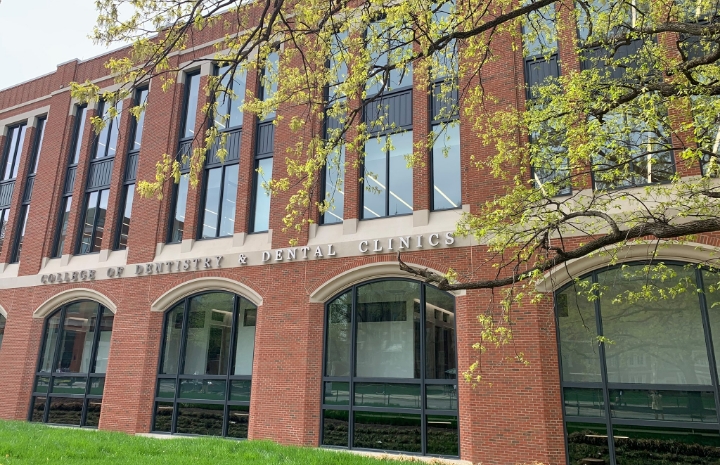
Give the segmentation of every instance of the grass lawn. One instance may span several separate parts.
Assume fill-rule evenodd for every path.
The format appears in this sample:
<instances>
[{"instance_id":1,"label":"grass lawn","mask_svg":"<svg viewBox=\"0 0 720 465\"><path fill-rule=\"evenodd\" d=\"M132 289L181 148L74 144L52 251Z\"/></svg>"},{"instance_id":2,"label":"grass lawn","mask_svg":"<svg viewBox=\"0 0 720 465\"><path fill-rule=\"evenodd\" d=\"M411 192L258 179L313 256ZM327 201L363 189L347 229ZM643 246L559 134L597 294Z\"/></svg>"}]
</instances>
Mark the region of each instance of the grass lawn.
<instances>
[{"instance_id":1,"label":"grass lawn","mask_svg":"<svg viewBox=\"0 0 720 465\"><path fill-rule=\"evenodd\" d=\"M0 465L29 464L91 464L95 465L112 464L166 464L171 465L238 464L278 465L287 464L310 465L320 464L345 465L366 465L399 464L394 460L383 460L321 449L281 446L268 441L240 441L210 438L191 438L157 439L110 432L67 428L56 428L24 422L0 421Z\"/></svg>"}]
</instances>

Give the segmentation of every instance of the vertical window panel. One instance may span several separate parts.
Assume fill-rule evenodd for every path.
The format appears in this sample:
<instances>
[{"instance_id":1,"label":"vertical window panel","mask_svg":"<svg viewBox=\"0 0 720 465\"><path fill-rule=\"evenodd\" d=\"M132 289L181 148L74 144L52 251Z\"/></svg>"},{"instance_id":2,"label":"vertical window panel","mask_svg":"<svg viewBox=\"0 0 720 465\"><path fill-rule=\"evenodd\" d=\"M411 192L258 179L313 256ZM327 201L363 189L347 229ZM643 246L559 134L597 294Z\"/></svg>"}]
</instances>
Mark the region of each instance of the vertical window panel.
<instances>
[{"instance_id":1,"label":"vertical window panel","mask_svg":"<svg viewBox=\"0 0 720 465\"><path fill-rule=\"evenodd\" d=\"M272 178L273 158L267 158L256 161L257 169L255 175L255 203L252 232L263 232L269 230L270 208L271 197L269 192L263 187L263 183L269 182Z\"/></svg>"},{"instance_id":2,"label":"vertical window panel","mask_svg":"<svg viewBox=\"0 0 720 465\"><path fill-rule=\"evenodd\" d=\"M6 320L5 316L4 316L0 314L0 349L2 348L2 344L4 336L5 329L7 320Z\"/></svg>"},{"instance_id":3,"label":"vertical window panel","mask_svg":"<svg viewBox=\"0 0 720 465\"><path fill-rule=\"evenodd\" d=\"M22 151L27 128L26 123L11 129L12 134L8 136L10 143L8 148L6 151L5 168L3 178L3 180L12 179L17 177Z\"/></svg>"},{"instance_id":4,"label":"vertical window panel","mask_svg":"<svg viewBox=\"0 0 720 465\"><path fill-rule=\"evenodd\" d=\"M193 138L195 135L195 123L199 93L200 74L192 74L186 76L187 81L186 84L185 112L183 120L183 127L181 139Z\"/></svg>"},{"instance_id":5,"label":"vertical window panel","mask_svg":"<svg viewBox=\"0 0 720 465\"><path fill-rule=\"evenodd\" d=\"M130 224L132 213L132 207L134 198L135 184L133 183L124 187L125 193L123 202L120 211L123 211L123 215L121 219L117 250L125 250L127 247Z\"/></svg>"},{"instance_id":6,"label":"vertical window panel","mask_svg":"<svg viewBox=\"0 0 720 465\"><path fill-rule=\"evenodd\" d=\"M387 216L386 201L387 171L386 156L385 145L387 140L383 137L368 140L365 145L364 169L363 196L363 205L362 218L365 219L382 217Z\"/></svg>"},{"instance_id":7,"label":"vertical window panel","mask_svg":"<svg viewBox=\"0 0 720 465\"><path fill-rule=\"evenodd\" d=\"M203 294L191 299L187 323L187 339L185 353L183 374L195 375L226 375L230 353L230 340L234 298L232 294L215 292Z\"/></svg>"},{"instance_id":8,"label":"vertical window panel","mask_svg":"<svg viewBox=\"0 0 720 465\"><path fill-rule=\"evenodd\" d=\"M560 348L562 360L562 379L566 382L601 382L599 348L598 343L594 301L590 301L586 294L590 287L589 280L569 287L556 295L556 303L560 340Z\"/></svg>"},{"instance_id":9,"label":"vertical window panel","mask_svg":"<svg viewBox=\"0 0 720 465\"><path fill-rule=\"evenodd\" d=\"M69 219L69 216L72 204L72 195L63 199L60 217L58 232L58 238L56 247L56 251L53 255L56 257L60 257L62 255L66 236Z\"/></svg>"},{"instance_id":10,"label":"vertical window panel","mask_svg":"<svg viewBox=\"0 0 720 465\"><path fill-rule=\"evenodd\" d=\"M459 124L451 124L442 129L436 125L434 129L440 133L436 135L432 150L433 204L433 210L461 208L461 169Z\"/></svg>"},{"instance_id":11,"label":"vertical window panel","mask_svg":"<svg viewBox=\"0 0 720 465\"><path fill-rule=\"evenodd\" d=\"M56 372L65 373L88 373L90 369L92 348L95 335L96 319L98 315L98 304L89 301L69 305L66 309L62 328Z\"/></svg>"},{"instance_id":12,"label":"vertical window panel","mask_svg":"<svg viewBox=\"0 0 720 465\"><path fill-rule=\"evenodd\" d=\"M388 200L388 215L392 216L412 213L413 197L413 177L412 168L408 166L407 158L413 155L413 146L412 141L413 135L412 131L407 131L402 133L389 136L390 143L389 162L388 191L389 195Z\"/></svg>"},{"instance_id":13,"label":"vertical window panel","mask_svg":"<svg viewBox=\"0 0 720 465\"><path fill-rule=\"evenodd\" d=\"M256 327L257 307L245 299L240 299L239 306L239 310L236 327L235 356L232 372L233 375L252 375L252 370Z\"/></svg>"},{"instance_id":14,"label":"vertical window panel","mask_svg":"<svg viewBox=\"0 0 720 465\"><path fill-rule=\"evenodd\" d=\"M30 165L31 167L31 175L37 172L39 161L41 151L44 137L45 129L47 119L46 117L38 120L36 131L37 135L33 150L33 158Z\"/></svg>"},{"instance_id":15,"label":"vertical window panel","mask_svg":"<svg viewBox=\"0 0 720 465\"><path fill-rule=\"evenodd\" d=\"M83 223L81 241L79 251L80 254L85 254L91 252L92 248L95 223L98 209L98 202L100 194L98 191L87 194L86 207Z\"/></svg>"},{"instance_id":16,"label":"vertical window panel","mask_svg":"<svg viewBox=\"0 0 720 465\"><path fill-rule=\"evenodd\" d=\"M344 211L344 192L345 188L344 184L345 164L345 146L341 145L336 155L335 153L328 155L325 168L325 198L330 204L330 209L323 214L323 224L328 224L339 223L343 221Z\"/></svg>"},{"instance_id":17,"label":"vertical window panel","mask_svg":"<svg viewBox=\"0 0 720 465\"><path fill-rule=\"evenodd\" d=\"M80 155L82 149L82 145L84 133L87 114L87 106L81 106L83 107L78 107L75 124L71 162L71 164L78 164Z\"/></svg>"},{"instance_id":18,"label":"vertical window panel","mask_svg":"<svg viewBox=\"0 0 720 465\"><path fill-rule=\"evenodd\" d=\"M370 139L365 144L364 170L365 174L363 193L363 219L393 216L412 213L413 197L413 177L412 168L408 166L407 157L411 156L413 151L412 138L412 131L407 131L402 133Z\"/></svg>"},{"instance_id":19,"label":"vertical window panel","mask_svg":"<svg viewBox=\"0 0 720 465\"><path fill-rule=\"evenodd\" d=\"M108 309L104 309L103 308L100 323L98 342L95 359L95 365L91 372L95 373L106 373L109 356L110 343L114 320L114 313Z\"/></svg>"},{"instance_id":20,"label":"vertical window panel","mask_svg":"<svg viewBox=\"0 0 720 465\"><path fill-rule=\"evenodd\" d=\"M202 232L202 238L212 238L218 236L218 219L220 207L220 200L222 185L222 167L208 170L207 177L205 197L204 220Z\"/></svg>"},{"instance_id":21,"label":"vertical window panel","mask_svg":"<svg viewBox=\"0 0 720 465\"><path fill-rule=\"evenodd\" d=\"M179 304L166 314L163 354L162 356L160 374L177 374L179 366L180 353L182 338L182 329L184 318L185 309L184 304Z\"/></svg>"},{"instance_id":22,"label":"vertical window panel","mask_svg":"<svg viewBox=\"0 0 720 465\"><path fill-rule=\"evenodd\" d=\"M432 287L426 287L425 304L425 335L426 339L425 348L425 357L426 361L425 378L430 379L457 379L456 353L455 314L454 298L446 293Z\"/></svg>"},{"instance_id":23,"label":"vertical window panel","mask_svg":"<svg viewBox=\"0 0 720 465\"><path fill-rule=\"evenodd\" d=\"M350 376L351 323L352 301L352 293L348 291L336 299L328 305L327 337L326 348L325 375L331 377Z\"/></svg>"},{"instance_id":24,"label":"vertical window panel","mask_svg":"<svg viewBox=\"0 0 720 465\"><path fill-rule=\"evenodd\" d=\"M4 209L0 210L0 251L2 251L3 246L5 242L7 230L7 224L9 220L9 215L10 211L9 207Z\"/></svg>"},{"instance_id":25,"label":"vertical window panel","mask_svg":"<svg viewBox=\"0 0 720 465\"><path fill-rule=\"evenodd\" d=\"M141 147L144 125L145 111L141 111L139 118L136 119L133 141L130 150L133 151L139 151ZM139 90L137 97L137 105L143 105L147 103L148 89L147 88Z\"/></svg>"},{"instance_id":26,"label":"vertical window panel","mask_svg":"<svg viewBox=\"0 0 720 465\"><path fill-rule=\"evenodd\" d=\"M20 220L16 248L13 257L11 261L14 263L19 262L21 254L29 213L30 207L29 205L23 205L21 211Z\"/></svg>"},{"instance_id":27,"label":"vertical window panel","mask_svg":"<svg viewBox=\"0 0 720 465\"><path fill-rule=\"evenodd\" d=\"M189 173L181 175L179 183L176 187L176 193L175 206L172 220L172 224L170 234L170 242L181 242L183 238L184 225L185 219L187 197L188 193Z\"/></svg>"},{"instance_id":28,"label":"vertical window panel","mask_svg":"<svg viewBox=\"0 0 720 465\"><path fill-rule=\"evenodd\" d=\"M100 112L104 121L104 126L101 130L96 139L96 143L94 159L98 159L108 157L114 157L116 153L118 136L119 136L119 125L122 108L122 102L118 102L115 106L117 110L117 115L111 119L109 111L113 107L106 102L102 102Z\"/></svg>"},{"instance_id":29,"label":"vertical window panel","mask_svg":"<svg viewBox=\"0 0 720 465\"><path fill-rule=\"evenodd\" d=\"M223 193L220 218L219 236L231 236L234 232L235 210L237 196L238 180L238 176L239 164L224 167Z\"/></svg>"}]
</instances>

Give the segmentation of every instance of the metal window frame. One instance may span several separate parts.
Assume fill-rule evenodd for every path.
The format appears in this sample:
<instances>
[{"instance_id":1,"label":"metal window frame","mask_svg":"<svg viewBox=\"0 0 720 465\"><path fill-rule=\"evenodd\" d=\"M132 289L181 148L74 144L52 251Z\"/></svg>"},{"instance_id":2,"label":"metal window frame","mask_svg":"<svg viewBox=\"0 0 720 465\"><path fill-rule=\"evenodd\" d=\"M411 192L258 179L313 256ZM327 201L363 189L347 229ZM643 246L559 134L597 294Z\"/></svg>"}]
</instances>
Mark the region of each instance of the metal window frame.
<instances>
[{"instance_id":1,"label":"metal window frame","mask_svg":"<svg viewBox=\"0 0 720 465\"><path fill-rule=\"evenodd\" d=\"M378 278L357 283L340 291L328 299L324 305L324 320L320 392L319 439L319 447L401 454L458 458L460 454L460 426L459 415L460 395L458 387L458 378L449 380L441 379L426 379L426 289L429 285L417 280L402 278ZM419 343L420 359L420 378L356 377L357 321L356 317L358 300L358 288L369 284L389 281L418 283L420 292L420 339ZM354 429L354 415L356 411L420 414L421 430L421 453L417 453L353 447ZM350 375L342 377L334 376L327 376L328 334L330 323L330 306L334 301L348 292L351 294L349 365ZM420 408L354 406L355 384L362 382L373 382L393 384L420 384ZM455 416L458 421L458 456L427 454L427 415ZM323 445L324 421L325 410L348 411L348 447ZM457 396L458 410L440 410L427 408L426 385L440 385L455 386ZM348 404L344 405L324 404L325 384L328 382L341 382L348 383ZM455 365L458 366L457 336L457 312L454 323L455 337ZM445 291L447 295L452 296L456 307L455 296Z\"/></svg>"},{"instance_id":2,"label":"metal window frame","mask_svg":"<svg viewBox=\"0 0 720 465\"><path fill-rule=\"evenodd\" d=\"M414 203L413 201L412 211L408 213L396 214L390 214L390 181L391 177L390 162L390 151L389 147L385 149L385 167L387 175L385 192L385 208L386 214L373 218L364 218L365 198L365 183L362 183L361 193L362 193L359 204L359 217L360 221L371 221L386 218L408 216L413 214L414 208ZM372 134L365 143L367 145L370 141L382 138L389 138L395 135L402 134L412 133L413 129L410 127L399 132L383 131ZM364 146L361 166L363 180L365 177L365 158L366 152Z\"/></svg>"},{"instance_id":3,"label":"metal window frame","mask_svg":"<svg viewBox=\"0 0 720 465\"><path fill-rule=\"evenodd\" d=\"M245 438L235 438L227 436L229 424L229 406L250 406L250 401L235 401L229 400L233 381L252 380L252 375L231 375L235 365L235 357L237 353L237 327L239 322L240 304L242 299L253 305L257 311L258 307L249 300L241 295L225 291L203 291L189 295L169 306L163 316L163 321L154 391L151 421L151 431L158 434L200 436L196 434L177 433L178 406L185 403L215 405L224 405L223 418L222 437L241 440ZM229 354L225 375L187 375L183 373L186 356L190 302L194 298L204 295L219 293L233 295L233 316L232 314ZM163 361L167 340L167 328L171 312L181 304L183 305L181 338L177 353L177 373L163 374ZM225 395L225 400L215 400L184 398L179 397L181 382L185 380L204 380L211 379L224 380L226 384ZM154 430L158 403L172 404L173 412L171 417L170 432ZM164 379L174 380L174 394L172 398L158 396L160 381ZM254 340L253 342L253 359L254 357Z\"/></svg>"},{"instance_id":4,"label":"metal window frame","mask_svg":"<svg viewBox=\"0 0 720 465\"><path fill-rule=\"evenodd\" d=\"M712 430L720 433L720 386L717 362L715 358L707 304L704 292L698 293L698 308L701 313L701 319L709 366L711 385L677 385L638 383L612 383L608 382L605 348L605 342L600 342L598 352L601 383L563 382L563 375L559 313L556 296L575 284L571 282L554 291L554 306L560 389L564 438L567 465L570 465L567 423L574 422L604 424L607 432L610 465L617 465L613 425ZM696 391L708 392L712 391L714 395L717 419L715 423L639 420L616 418L612 417L609 391L613 389ZM565 387L601 389L604 403L604 417L587 417L567 415L565 407ZM599 274L614 270L626 265L649 264L649 260L636 260L593 270L581 276L580 280L590 278L593 284L597 284ZM593 302L597 335L603 336L600 298ZM705 290L702 274L702 270L711 271L706 267L694 267L695 285ZM661 260L666 265L685 266L689 263L675 260Z\"/></svg>"},{"instance_id":5,"label":"metal window frame","mask_svg":"<svg viewBox=\"0 0 720 465\"><path fill-rule=\"evenodd\" d=\"M85 197L83 203L83 208L80 222L78 226L79 233L76 238L76 244L75 249L76 255L87 255L101 252L99 250L93 250L96 237L97 238L100 207L102 196L104 192L108 191L108 203L109 201L109 194L110 188L105 188L94 190L85 193ZM90 238L89 250L85 252L82 251L82 245L84 233L84 227L90 205L89 205L90 197L93 193L97 193L97 200L95 206L95 216L93 219L92 232ZM103 225L103 231L105 228L103 223Z\"/></svg>"},{"instance_id":6,"label":"metal window frame","mask_svg":"<svg viewBox=\"0 0 720 465\"><path fill-rule=\"evenodd\" d=\"M111 310L97 302L87 299L70 301L46 316L43 327L43 338L38 355L36 369L31 392L27 421L32 422L34 408L37 399L45 397L45 402L42 423L48 423L50 401L55 398L68 398L83 399L83 406L81 414L81 421L79 427L97 429L93 426L86 426L88 399L102 400L103 395L90 394L92 380L100 378L105 379L107 374L94 373L96 366L97 351L99 346L100 332L103 315L107 312L114 315ZM91 350L90 363L87 373L58 373L56 368L59 361L62 340L65 331L64 326L67 307L81 302L91 302L96 305L96 319ZM51 318L59 314L60 316L57 335L50 372L41 372L42 361L47 342L48 330L48 325ZM70 378L68 377L86 378L85 394L76 394L52 393L55 378ZM35 392L38 378L49 378L47 392Z\"/></svg>"},{"instance_id":7,"label":"metal window frame","mask_svg":"<svg viewBox=\"0 0 720 465\"><path fill-rule=\"evenodd\" d=\"M116 120L117 119L118 126L120 122L120 113L114 118L110 119L106 126L107 130L105 141L104 155L98 156L98 150L100 142L100 134L96 134L93 138L93 144L91 152L91 162L95 160L103 160L116 157L113 154L111 157L108 153L110 148L109 143L112 131L115 125ZM101 99L98 105L98 116L103 117L106 109L107 101ZM119 103L122 107L122 101L115 104L116 108ZM117 156L117 140L116 142L115 152Z\"/></svg>"},{"instance_id":8,"label":"metal window frame","mask_svg":"<svg viewBox=\"0 0 720 465\"><path fill-rule=\"evenodd\" d=\"M3 183L9 181L15 180L17 176L12 176L12 169L8 178L5 178L5 171L7 167L7 163L10 162L12 167L20 163L22 155L22 145L19 138L22 133L23 129L27 130L27 120L19 122L7 126L9 132L15 130L19 131L14 150L12 146L12 137L6 137L6 144L0 165L2 171L0 174Z\"/></svg>"}]
</instances>

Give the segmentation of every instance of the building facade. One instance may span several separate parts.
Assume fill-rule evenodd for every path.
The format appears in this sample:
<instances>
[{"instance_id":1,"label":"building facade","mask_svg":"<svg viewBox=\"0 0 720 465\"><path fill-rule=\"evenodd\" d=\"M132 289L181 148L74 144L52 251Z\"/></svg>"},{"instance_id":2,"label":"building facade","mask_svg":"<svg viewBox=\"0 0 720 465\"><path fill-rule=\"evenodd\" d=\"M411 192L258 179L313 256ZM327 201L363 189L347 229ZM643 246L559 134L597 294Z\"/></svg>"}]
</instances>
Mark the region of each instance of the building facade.
<instances>
[{"instance_id":1,"label":"building facade","mask_svg":"<svg viewBox=\"0 0 720 465\"><path fill-rule=\"evenodd\" d=\"M474 388L457 376L477 358L478 310L495 304L489 291L442 292L401 272L395 255L401 251L405 262L442 272L450 266L473 279L493 278L495 270L477 266L490 255L483 246L452 233L462 211L474 211L500 189L499 181L471 167L470 157L488 153L459 114L424 166L406 167L401 150L426 138L441 111L406 74L389 97L411 109L396 116L404 134L374 133L365 151L377 188L371 192L350 181L363 175L351 165L325 173L329 190L345 177L334 208L303 231L299 246L290 246L282 223L287 197L266 195L261 181L286 170L285 152L296 142L287 126L240 113L228 101L222 130L227 133L228 157L222 162L210 151L199 187L190 188L185 166L179 183L166 186L162 200L135 196L135 181L154 178L159 153L188 153L204 123L205 83L219 69L208 63L184 69L167 92L153 79L122 103L122 108L148 103L141 119L122 112L96 135L89 120L108 111L101 102L83 105L70 98L69 82L91 80L107 90L115 85L102 66L108 56L60 64L55 72L0 92L0 145L3 151L0 195L0 418L140 433L211 435L233 438L270 439L287 444L401 452L499 464L539 461L543 463L663 463L654 454L670 443L676 456L720 458L719 388L713 330L720 322L720 312L702 295L667 301L664 306L621 308L605 297L592 303L578 301L566 278L551 275L542 285L551 298L541 304L520 304L514 339L530 363L522 368L505 361L517 348L505 346L483 356L485 382ZM484 86L506 102L525 103L519 88L560 72L557 56L526 58L519 53L487 66ZM661 252L675 264L702 262L716 240L709 236L698 247L674 246ZM597 257L572 263L573 274L597 283L619 276ZM269 96L258 75L246 74L229 83L237 94L246 89ZM192 53L213 57L212 28ZM628 250L625 261L641 263L649 256L645 245ZM616 340L614 346L594 346L586 332ZM700 269L687 277L702 287L712 279ZM680 162L671 168L687 176L697 174ZM563 57L568 68L581 66L570 53ZM296 108L277 109L288 121ZM629 280L623 289L641 285Z\"/></svg>"}]
</instances>

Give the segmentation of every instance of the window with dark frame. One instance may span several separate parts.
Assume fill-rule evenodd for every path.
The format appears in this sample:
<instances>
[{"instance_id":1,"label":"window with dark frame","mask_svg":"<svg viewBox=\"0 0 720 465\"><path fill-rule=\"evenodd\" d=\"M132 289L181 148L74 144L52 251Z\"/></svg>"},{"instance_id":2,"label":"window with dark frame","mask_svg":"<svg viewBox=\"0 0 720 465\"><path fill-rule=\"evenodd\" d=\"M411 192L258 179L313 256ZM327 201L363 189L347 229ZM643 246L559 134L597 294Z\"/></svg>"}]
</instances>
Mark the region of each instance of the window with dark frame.
<instances>
[{"instance_id":1,"label":"window with dark frame","mask_svg":"<svg viewBox=\"0 0 720 465\"><path fill-rule=\"evenodd\" d=\"M63 306L48 316L45 321L42 344L39 357L28 418L29 421L71 426L97 428L99 424L114 316L112 311L93 301L74 301Z\"/></svg>"},{"instance_id":2,"label":"window with dark frame","mask_svg":"<svg viewBox=\"0 0 720 465\"><path fill-rule=\"evenodd\" d=\"M122 109L122 102L118 102L113 105L105 101L101 101L98 112L106 123L95 139L93 150L93 158L90 162L85 191L84 208L80 223L80 233L77 240L76 253L80 255L83 254L100 252L105 229L105 222L108 205L111 177L116 153L119 134L119 126ZM111 108L115 108L116 114L112 117Z\"/></svg>"},{"instance_id":3,"label":"window with dark frame","mask_svg":"<svg viewBox=\"0 0 720 465\"><path fill-rule=\"evenodd\" d=\"M11 263L18 263L20 259L30 208L30 204L42 146L47 118L47 115L37 119L37 124L35 130L35 136L32 147L31 157L29 165L29 171L27 175L22 198L20 217L15 236L15 243L11 258Z\"/></svg>"},{"instance_id":4,"label":"window with dark frame","mask_svg":"<svg viewBox=\"0 0 720 465\"><path fill-rule=\"evenodd\" d=\"M160 433L206 435L247 439L257 307L245 298L231 293L215 291L192 295L173 305L165 314L151 431Z\"/></svg>"},{"instance_id":5,"label":"window with dark frame","mask_svg":"<svg viewBox=\"0 0 720 465\"><path fill-rule=\"evenodd\" d=\"M196 115L199 95L200 71L196 71L186 74L185 88L179 145L177 160L181 163L180 178L179 182L173 185L171 216L170 215L167 242L172 243L181 242L183 238L189 182L189 159L192 155L192 147L195 136Z\"/></svg>"},{"instance_id":6,"label":"window with dark frame","mask_svg":"<svg viewBox=\"0 0 720 465\"><path fill-rule=\"evenodd\" d=\"M403 452L435 456L459 457L457 382L457 359L454 296L417 281L394 279L382 279L359 284L341 293L326 304L325 337L322 400L321 446Z\"/></svg>"},{"instance_id":7,"label":"window with dark frame","mask_svg":"<svg viewBox=\"0 0 720 465\"><path fill-rule=\"evenodd\" d=\"M77 167L82 147L83 138L87 116L87 105L78 105L75 109L75 117L72 142L69 155L69 161L67 169L62 193L61 206L58 215L58 219L53 248L51 256L55 258L61 257L63 252L67 231L70 211L72 204L72 195L77 172Z\"/></svg>"},{"instance_id":8,"label":"window with dark frame","mask_svg":"<svg viewBox=\"0 0 720 465\"><path fill-rule=\"evenodd\" d=\"M219 98L215 116L215 122L219 129L219 138L207 153L206 158L203 200L204 207L201 215L199 238L204 239L233 236L234 228L238 183L240 150L243 120L242 106L246 88L246 71L235 70L234 75L230 65L216 69L222 93ZM222 144L226 152L224 159L217 156Z\"/></svg>"},{"instance_id":9,"label":"window with dark frame","mask_svg":"<svg viewBox=\"0 0 720 465\"><path fill-rule=\"evenodd\" d=\"M7 321L6 317L2 314L0 314L0 349L2 348L2 344L4 336L4 333Z\"/></svg>"},{"instance_id":10,"label":"window with dark frame","mask_svg":"<svg viewBox=\"0 0 720 465\"><path fill-rule=\"evenodd\" d=\"M122 213L118 216L118 224L116 229L114 245L114 250L125 250L127 246L135 189L135 184L137 173L138 158L141 147L144 125L145 111L144 108L138 118L133 118L134 123L131 130L125 168L121 199L118 211ZM148 89L146 87L137 89L135 93L135 106L147 105Z\"/></svg>"},{"instance_id":11,"label":"window with dark frame","mask_svg":"<svg viewBox=\"0 0 720 465\"><path fill-rule=\"evenodd\" d=\"M263 120L258 122L254 167L252 207L250 233L265 232L269 230L271 196L263 185L272 179L273 159L274 154L275 112L271 112ZM265 68L261 74L259 92L260 99L264 101L272 97L277 89L277 79L279 67L279 52L272 52L268 55Z\"/></svg>"},{"instance_id":12,"label":"window with dark frame","mask_svg":"<svg viewBox=\"0 0 720 465\"><path fill-rule=\"evenodd\" d=\"M3 152L2 165L2 178L0 181L0 252L2 249L6 237L9 233L7 226L10 214L10 205L22 156L22 150L27 128L26 122L22 122L8 127L5 146Z\"/></svg>"}]
</instances>

